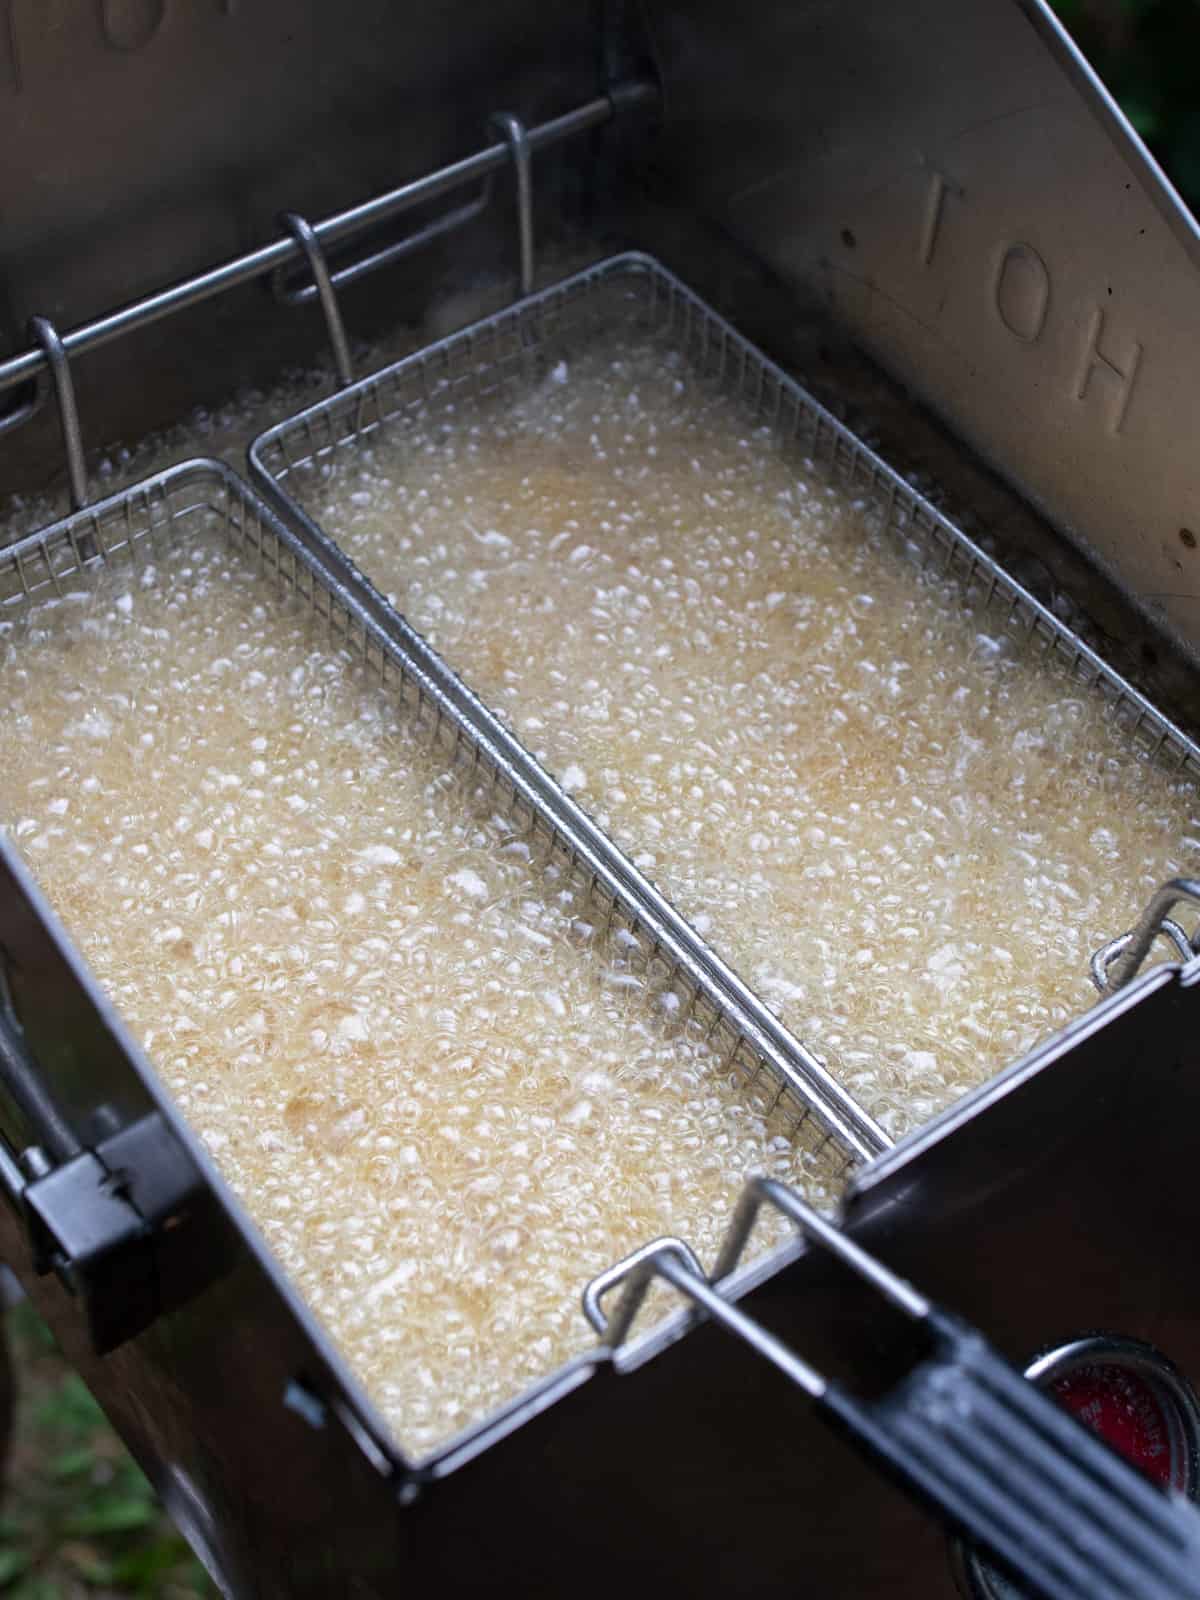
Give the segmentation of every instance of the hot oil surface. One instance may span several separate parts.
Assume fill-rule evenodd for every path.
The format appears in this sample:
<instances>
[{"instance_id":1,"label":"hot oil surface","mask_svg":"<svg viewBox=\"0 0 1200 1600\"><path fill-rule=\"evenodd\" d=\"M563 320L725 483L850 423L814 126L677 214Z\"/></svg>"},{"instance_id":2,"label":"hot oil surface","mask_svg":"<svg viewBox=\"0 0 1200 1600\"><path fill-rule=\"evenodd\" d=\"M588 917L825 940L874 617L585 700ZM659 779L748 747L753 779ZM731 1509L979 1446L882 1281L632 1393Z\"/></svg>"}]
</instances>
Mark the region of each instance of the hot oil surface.
<instances>
[{"instance_id":1,"label":"hot oil surface","mask_svg":"<svg viewBox=\"0 0 1200 1600\"><path fill-rule=\"evenodd\" d=\"M728 400L695 380L677 352L631 334L562 362L518 403L437 407L345 455L308 499L312 512L747 979L894 1134L916 1125L1090 1005L1089 955L1131 924L1162 879L1197 864L1192 784L1169 776L1123 744L1096 695L1052 662L1026 656L985 612L968 613L955 583L919 573L842 492L822 485Z\"/></svg>"},{"instance_id":2,"label":"hot oil surface","mask_svg":"<svg viewBox=\"0 0 1200 1600\"><path fill-rule=\"evenodd\" d=\"M110 569L93 588L41 606L0 634L0 678L6 705L6 756L0 772L0 816L106 988L307 1300L320 1314L409 1449L425 1448L594 1341L578 1306L584 1281L636 1245L663 1232L681 1232L711 1259L747 1171L798 1176L801 1156L697 1039L670 1036L670 1019L597 932L595 907L448 776L381 689L373 686L212 532L194 532L142 570ZM833 1192L812 1175L806 1189L827 1201Z\"/></svg>"}]
</instances>

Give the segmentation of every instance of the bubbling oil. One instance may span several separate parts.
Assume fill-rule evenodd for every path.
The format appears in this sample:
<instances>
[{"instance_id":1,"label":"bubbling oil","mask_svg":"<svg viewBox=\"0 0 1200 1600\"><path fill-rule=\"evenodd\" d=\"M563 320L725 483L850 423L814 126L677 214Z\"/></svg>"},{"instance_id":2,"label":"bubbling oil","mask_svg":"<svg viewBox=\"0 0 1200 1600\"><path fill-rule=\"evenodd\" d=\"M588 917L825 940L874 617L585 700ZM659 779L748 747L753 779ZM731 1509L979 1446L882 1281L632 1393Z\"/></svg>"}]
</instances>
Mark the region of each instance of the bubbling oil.
<instances>
[{"instance_id":1,"label":"bubbling oil","mask_svg":"<svg viewBox=\"0 0 1200 1600\"><path fill-rule=\"evenodd\" d=\"M1027 656L984 611L967 611L956 583L915 570L867 512L783 450L730 400L692 379L683 357L649 337L629 334L564 359L518 402L429 408L349 454L308 488L308 506L360 565L793 1029L829 1058L838 1077L896 1135L918 1124L1090 1005L1089 955L1132 923L1161 880L1198 864L1193 788L1127 748L1092 693L1052 662Z\"/></svg>"},{"instance_id":2,"label":"bubbling oil","mask_svg":"<svg viewBox=\"0 0 1200 1600\"><path fill-rule=\"evenodd\" d=\"M675 1030L639 977L603 941L587 897L447 773L387 694L319 636L300 606L283 602L216 531L193 531L139 570L110 568L96 583L0 625L0 675L7 712L0 818L178 1102L309 1304L324 1321L405 1445L423 1450L594 1342L578 1305L583 1283L636 1245L665 1232L680 1232L711 1258L747 1172L801 1176L801 1157L782 1124L763 1114L700 1041ZM807 1167L806 1190L828 1204L834 1176Z\"/></svg>"}]
</instances>

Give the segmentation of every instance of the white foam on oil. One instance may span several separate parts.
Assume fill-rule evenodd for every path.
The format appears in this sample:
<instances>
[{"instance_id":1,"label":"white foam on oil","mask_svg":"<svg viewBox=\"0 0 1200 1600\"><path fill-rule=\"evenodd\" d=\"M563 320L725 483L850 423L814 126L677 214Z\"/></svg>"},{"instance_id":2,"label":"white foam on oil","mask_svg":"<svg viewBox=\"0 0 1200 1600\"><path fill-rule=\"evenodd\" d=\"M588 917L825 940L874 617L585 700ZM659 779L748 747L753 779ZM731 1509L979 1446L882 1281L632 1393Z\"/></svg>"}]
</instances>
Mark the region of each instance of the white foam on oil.
<instances>
[{"instance_id":1,"label":"white foam on oil","mask_svg":"<svg viewBox=\"0 0 1200 1600\"><path fill-rule=\"evenodd\" d=\"M555 870L536 867L526 842L460 790L396 713L393 697L372 686L213 534L193 534L131 584L126 569L0 628L0 684L6 707L6 758L0 766L0 822L27 858L96 973L305 1298L326 1324L406 1446L423 1450L594 1342L578 1301L586 1279L650 1237L680 1232L711 1260L747 1172L801 1177L801 1155L700 1041L675 1029L631 964L600 938L594 906ZM833 1174L809 1169L805 1187L820 1202L833 1198Z\"/></svg>"},{"instance_id":2,"label":"white foam on oil","mask_svg":"<svg viewBox=\"0 0 1200 1600\"><path fill-rule=\"evenodd\" d=\"M1055 663L1026 656L987 614L967 612L955 583L919 573L841 491L828 487L659 343L630 337L579 352L520 401L427 410L351 452L311 491L310 508L364 569L790 1025L825 1056L848 1087L896 1134L916 1125L1090 1005L1089 955L1135 920L1155 886L1177 871L1196 871L1193 788L1132 752L1105 719L1099 698Z\"/></svg>"}]
</instances>

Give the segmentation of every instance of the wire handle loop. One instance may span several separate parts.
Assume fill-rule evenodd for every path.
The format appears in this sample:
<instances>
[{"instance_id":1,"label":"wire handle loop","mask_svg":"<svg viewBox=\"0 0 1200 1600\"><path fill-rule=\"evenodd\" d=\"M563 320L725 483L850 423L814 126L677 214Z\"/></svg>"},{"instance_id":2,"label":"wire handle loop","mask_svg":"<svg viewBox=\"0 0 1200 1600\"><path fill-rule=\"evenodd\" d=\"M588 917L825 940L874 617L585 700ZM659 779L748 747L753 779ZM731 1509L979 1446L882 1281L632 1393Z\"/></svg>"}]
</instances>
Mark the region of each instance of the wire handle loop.
<instances>
[{"instance_id":1,"label":"wire handle loop","mask_svg":"<svg viewBox=\"0 0 1200 1600\"><path fill-rule=\"evenodd\" d=\"M1093 982L1102 995L1115 992L1130 982L1142 967L1156 939L1161 936L1170 940L1182 960L1189 961L1200 952L1200 923L1191 937L1169 914L1182 900L1200 905L1200 879L1175 878L1162 885L1153 897L1135 928L1111 940L1093 955L1090 968Z\"/></svg>"},{"instance_id":2,"label":"wire handle loop","mask_svg":"<svg viewBox=\"0 0 1200 1600\"><path fill-rule=\"evenodd\" d=\"M583 1292L583 1313L611 1350L619 1348L627 1336L654 1277L664 1278L706 1311L742 1335L793 1375L796 1358L787 1353L786 1364L763 1344L769 1337L719 1292L740 1262L764 1203L785 1215L808 1242L835 1256L907 1318L923 1321L931 1312L930 1302L866 1251L786 1185L762 1176L746 1183L711 1278L707 1276L691 1248L678 1238L666 1237L649 1242L591 1280ZM604 1314L602 1298L623 1285L625 1290L611 1319Z\"/></svg>"}]
</instances>

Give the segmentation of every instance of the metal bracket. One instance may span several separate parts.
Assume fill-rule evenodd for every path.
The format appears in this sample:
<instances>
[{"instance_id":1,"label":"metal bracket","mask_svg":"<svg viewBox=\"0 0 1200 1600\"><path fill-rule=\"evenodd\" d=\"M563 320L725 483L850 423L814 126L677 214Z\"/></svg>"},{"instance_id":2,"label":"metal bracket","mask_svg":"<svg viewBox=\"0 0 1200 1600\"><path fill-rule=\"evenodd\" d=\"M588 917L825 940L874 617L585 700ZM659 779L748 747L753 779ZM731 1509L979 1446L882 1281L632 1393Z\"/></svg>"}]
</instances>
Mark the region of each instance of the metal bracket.
<instances>
[{"instance_id":1,"label":"metal bracket","mask_svg":"<svg viewBox=\"0 0 1200 1600\"><path fill-rule=\"evenodd\" d=\"M84 1146L32 1062L9 1003L0 1006L0 1086L18 1111L28 1143L19 1157L9 1136L0 1133L0 1188L26 1222L34 1271L41 1276L53 1272L77 1301L93 1348L104 1355L145 1329L159 1314L191 1296L214 1276L224 1256L205 1185L195 1165L157 1110Z\"/></svg>"},{"instance_id":2,"label":"metal bracket","mask_svg":"<svg viewBox=\"0 0 1200 1600\"><path fill-rule=\"evenodd\" d=\"M1093 955L1090 966L1092 981L1102 995L1114 992L1129 983L1142 967L1156 939L1161 936L1170 940L1182 960L1187 962L1200 952L1200 924L1190 937L1168 913L1182 900L1200 904L1200 879L1177 878L1168 881L1158 890L1135 928L1109 941Z\"/></svg>"},{"instance_id":3,"label":"metal bracket","mask_svg":"<svg viewBox=\"0 0 1200 1600\"><path fill-rule=\"evenodd\" d=\"M126 1128L26 1183L19 1199L28 1226L34 1269L41 1276L52 1271L78 1302L93 1349L103 1355L141 1332L169 1307L180 1302L196 1287L194 1229L186 1228L202 1192L198 1174L161 1115L153 1111Z\"/></svg>"},{"instance_id":4,"label":"metal bracket","mask_svg":"<svg viewBox=\"0 0 1200 1600\"><path fill-rule=\"evenodd\" d=\"M785 1186L762 1178L748 1184L711 1280L677 1240L655 1241L590 1283L583 1299L589 1319L614 1350L624 1339L654 1276L668 1281L704 1313L750 1345L806 1393L836 1430L1031 1593L1057 1600L1197 1600L1200 1595L1200 1514L1182 1498L1167 1498L1011 1367L978 1333L941 1311ZM721 1288L740 1258L764 1202L788 1216L809 1243L828 1252L923 1332L928 1352L882 1397L866 1403L825 1377L734 1303ZM604 1321L600 1298L623 1284L623 1296L610 1322Z\"/></svg>"},{"instance_id":5,"label":"metal bracket","mask_svg":"<svg viewBox=\"0 0 1200 1600\"><path fill-rule=\"evenodd\" d=\"M504 163L504 151L495 144L320 221L313 230L325 246L377 227L414 208L478 181L482 186L481 195L394 244L331 272L331 283L337 288L469 222L489 202L491 178ZM284 237L226 261L74 327L62 339L51 329L58 353L78 356L149 324L262 277L270 277L276 297L288 304L304 303L317 297L316 285L308 283L292 288L286 277L296 262L296 240ZM618 116L626 117L658 106L661 98L657 79L649 78L612 84L605 93L527 131L528 151L540 150L600 128ZM36 379L51 366L51 350L34 327L32 347L0 360L0 394ZM16 406L0 423L0 435L32 416L41 402L36 391L30 401ZM84 485L82 473L72 483L82 505ZM74 411L72 394L69 404L60 403L60 414ZM73 458L82 467L82 451Z\"/></svg>"}]
</instances>

